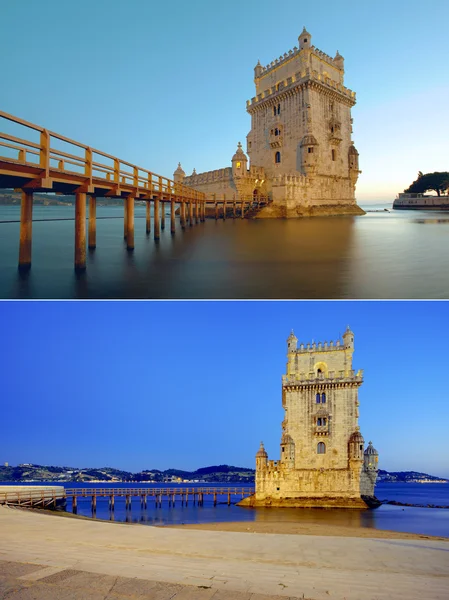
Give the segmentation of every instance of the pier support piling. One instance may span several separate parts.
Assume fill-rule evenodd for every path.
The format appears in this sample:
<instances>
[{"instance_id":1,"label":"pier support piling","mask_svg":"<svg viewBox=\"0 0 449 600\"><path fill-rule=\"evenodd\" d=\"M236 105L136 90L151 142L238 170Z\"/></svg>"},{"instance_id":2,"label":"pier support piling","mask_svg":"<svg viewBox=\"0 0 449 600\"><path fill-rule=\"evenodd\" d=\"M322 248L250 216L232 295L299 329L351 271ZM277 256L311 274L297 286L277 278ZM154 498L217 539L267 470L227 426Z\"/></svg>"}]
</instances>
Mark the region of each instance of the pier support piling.
<instances>
[{"instance_id":1,"label":"pier support piling","mask_svg":"<svg viewBox=\"0 0 449 600\"><path fill-rule=\"evenodd\" d=\"M75 271L79 272L86 270L86 194L84 193L77 192L75 199Z\"/></svg>"},{"instance_id":2,"label":"pier support piling","mask_svg":"<svg viewBox=\"0 0 449 600\"><path fill-rule=\"evenodd\" d=\"M125 201L127 204L127 222L128 226L127 231L127 251L134 251L134 198L130 195Z\"/></svg>"},{"instance_id":3,"label":"pier support piling","mask_svg":"<svg viewBox=\"0 0 449 600\"><path fill-rule=\"evenodd\" d=\"M127 240L128 226L128 205L126 197L123 202L124 208L124 239Z\"/></svg>"},{"instance_id":4,"label":"pier support piling","mask_svg":"<svg viewBox=\"0 0 449 600\"><path fill-rule=\"evenodd\" d=\"M171 234L175 234L176 229L175 228L175 201L172 199L170 202L170 228Z\"/></svg>"},{"instance_id":5,"label":"pier support piling","mask_svg":"<svg viewBox=\"0 0 449 600\"><path fill-rule=\"evenodd\" d=\"M96 249L96 196L89 196L89 219L88 242L88 249Z\"/></svg>"},{"instance_id":6,"label":"pier support piling","mask_svg":"<svg viewBox=\"0 0 449 600\"><path fill-rule=\"evenodd\" d=\"M184 230L186 227L186 206L185 201L182 201L180 205L180 212L181 228Z\"/></svg>"},{"instance_id":7,"label":"pier support piling","mask_svg":"<svg viewBox=\"0 0 449 600\"><path fill-rule=\"evenodd\" d=\"M33 192L26 191L22 191L21 208L20 233L19 258L19 262L18 267L20 271L28 271L31 267L32 235L32 220L33 198Z\"/></svg>"},{"instance_id":8,"label":"pier support piling","mask_svg":"<svg viewBox=\"0 0 449 600\"><path fill-rule=\"evenodd\" d=\"M191 200L189 203L189 226L192 227L193 225L193 204Z\"/></svg>"},{"instance_id":9,"label":"pier support piling","mask_svg":"<svg viewBox=\"0 0 449 600\"><path fill-rule=\"evenodd\" d=\"M148 235L151 231L151 205L150 201L147 201L146 204L146 234Z\"/></svg>"},{"instance_id":10,"label":"pier support piling","mask_svg":"<svg viewBox=\"0 0 449 600\"><path fill-rule=\"evenodd\" d=\"M159 215L160 201L157 197L154 201L154 240L159 240L160 238L160 217Z\"/></svg>"},{"instance_id":11,"label":"pier support piling","mask_svg":"<svg viewBox=\"0 0 449 600\"><path fill-rule=\"evenodd\" d=\"M164 230L165 228L165 202L163 201L161 201L161 230Z\"/></svg>"}]
</instances>

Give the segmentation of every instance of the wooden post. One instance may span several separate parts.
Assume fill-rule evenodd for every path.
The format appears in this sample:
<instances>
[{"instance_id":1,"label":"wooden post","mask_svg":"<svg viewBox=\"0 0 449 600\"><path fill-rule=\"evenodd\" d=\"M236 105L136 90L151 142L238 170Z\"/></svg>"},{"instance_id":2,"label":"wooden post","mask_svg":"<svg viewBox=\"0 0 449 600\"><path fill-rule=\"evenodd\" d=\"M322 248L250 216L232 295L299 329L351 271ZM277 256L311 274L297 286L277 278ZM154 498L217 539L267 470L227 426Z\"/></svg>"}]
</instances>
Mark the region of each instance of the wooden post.
<instances>
[{"instance_id":1,"label":"wooden post","mask_svg":"<svg viewBox=\"0 0 449 600\"><path fill-rule=\"evenodd\" d=\"M88 249L96 249L96 196L89 196L89 219L88 242Z\"/></svg>"},{"instance_id":2,"label":"wooden post","mask_svg":"<svg viewBox=\"0 0 449 600\"><path fill-rule=\"evenodd\" d=\"M170 204L170 212L171 230L171 234L174 234L175 232L175 203L174 199L171 199Z\"/></svg>"},{"instance_id":3,"label":"wooden post","mask_svg":"<svg viewBox=\"0 0 449 600\"><path fill-rule=\"evenodd\" d=\"M134 251L134 198L130 195L125 201L128 205L128 222L127 245L127 251Z\"/></svg>"},{"instance_id":4,"label":"wooden post","mask_svg":"<svg viewBox=\"0 0 449 600\"><path fill-rule=\"evenodd\" d=\"M235 195L234 193L233 208L233 217L235 220L236 216L236 204Z\"/></svg>"},{"instance_id":5,"label":"wooden post","mask_svg":"<svg viewBox=\"0 0 449 600\"><path fill-rule=\"evenodd\" d=\"M229 491L228 492L228 507L231 503L231 495Z\"/></svg>"},{"instance_id":6,"label":"wooden post","mask_svg":"<svg viewBox=\"0 0 449 600\"><path fill-rule=\"evenodd\" d=\"M244 212L245 210L244 206L244 202L242 199L241 208L241 217L243 220L244 216L245 212Z\"/></svg>"},{"instance_id":7,"label":"wooden post","mask_svg":"<svg viewBox=\"0 0 449 600\"><path fill-rule=\"evenodd\" d=\"M128 226L128 205L126 197L123 201L124 209L124 239L127 240Z\"/></svg>"},{"instance_id":8,"label":"wooden post","mask_svg":"<svg viewBox=\"0 0 449 600\"><path fill-rule=\"evenodd\" d=\"M195 201L195 223L198 224L199 222L199 208L198 201Z\"/></svg>"},{"instance_id":9,"label":"wooden post","mask_svg":"<svg viewBox=\"0 0 449 600\"><path fill-rule=\"evenodd\" d=\"M184 200L183 199L180 205L180 212L181 228L184 230L186 227L186 205Z\"/></svg>"},{"instance_id":10,"label":"wooden post","mask_svg":"<svg viewBox=\"0 0 449 600\"><path fill-rule=\"evenodd\" d=\"M154 240L159 240L160 238L160 228L159 211L159 207L160 203L159 198L155 198L154 203Z\"/></svg>"},{"instance_id":11,"label":"wooden post","mask_svg":"<svg viewBox=\"0 0 449 600\"><path fill-rule=\"evenodd\" d=\"M218 493L214 492L214 506L218 505L217 504L217 494Z\"/></svg>"},{"instance_id":12,"label":"wooden post","mask_svg":"<svg viewBox=\"0 0 449 600\"><path fill-rule=\"evenodd\" d=\"M92 505L91 503L92 508L92 512L96 512L96 496L94 493L92 496Z\"/></svg>"},{"instance_id":13,"label":"wooden post","mask_svg":"<svg viewBox=\"0 0 449 600\"><path fill-rule=\"evenodd\" d=\"M76 514L77 512L77 496L74 494L72 498L72 513Z\"/></svg>"},{"instance_id":14,"label":"wooden post","mask_svg":"<svg viewBox=\"0 0 449 600\"><path fill-rule=\"evenodd\" d=\"M224 193L223 202L223 220L227 219L226 218L226 196Z\"/></svg>"},{"instance_id":15,"label":"wooden post","mask_svg":"<svg viewBox=\"0 0 449 600\"><path fill-rule=\"evenodd\" d=\"M148 200L146 203L146 234L149 234L151 231L151 202Z\"/></svg>"},{"instance_id":16,"label":"wooden post","mask_svg":"<svg viewBox=\"0 0 449 600\"><path fill-rule=\"evenodd\" d=\"M84 271L86 268L86 194L77 192L75 202L75 271Z\"/></svg>"},{"instance_id":17,"label":"wooden post","mask_svg":"<svg viewBox=\"0 0 449 600\"><path fill-rule=\"evenodd\" d=\"M32 234L32 219L33 197L33 192L26 191L22 191L21 208L20 234L19 257L19 262L18 267L20 271L28 271L31 267Z\"/></svg>"},{"instance_id":18,"label":"wooden post","mask_svg":"<svg viewBox=\"0 0 449 600\"><path fill-rule=\"evenodd\" d=\"M161 230L164 230L165 228L165 204L163 200L161 200Z\"/></svg>"},{"instance_id":19,"label":"wooden post","mask_svg":"<svg viewBox=\"0 0 449 600\"><path fill-rule=\"evenodd\" d=\"M115 507L115 497L113 493L110 497L110 509L113 511Z\"/></svg>"},{"instance_id":20,"label":"wooden post","mask_svg":"<svg viewBox=\"0 0 449 600\"><path fill-rule=\"evenodd\" d=\"M189 202L189 224L192 228L193 224L193 203L191 199Z\"/></svg>"}]
</instances>

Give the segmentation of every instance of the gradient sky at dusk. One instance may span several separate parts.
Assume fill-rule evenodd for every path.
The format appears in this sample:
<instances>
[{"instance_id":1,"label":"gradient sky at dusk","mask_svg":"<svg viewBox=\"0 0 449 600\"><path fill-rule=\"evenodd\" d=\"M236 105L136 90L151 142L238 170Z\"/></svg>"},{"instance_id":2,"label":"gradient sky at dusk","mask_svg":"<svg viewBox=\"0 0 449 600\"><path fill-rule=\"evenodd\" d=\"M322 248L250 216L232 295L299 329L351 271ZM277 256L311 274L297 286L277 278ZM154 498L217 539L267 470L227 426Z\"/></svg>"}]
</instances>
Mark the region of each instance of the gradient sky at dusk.
<instances>
[{"instance_id":1,"label":"gradient sky at dusk","mask_svg":"<svg viewBox=\"0 0 449 600\"><path fill-rule=\"evenodd\" d=\"M364 368L365 380L360 391L360 424L366 443L371 439L380 454L380 467L389 470L417 470L449 478L449 439L447 433L449 410L445 380L449 331L447 302L204 302L13 302L1 304L2 338L2 367L0 464L36 463L82 467L112 466L129 470L175 467L188 470L214 464L254 465L254 456L262 438L272 459L278 459L283 412L281 402L281 375L285 373L286 339L293 328L300 342L336 340L349 323L355 334L354 368Z\"/></svg>"},{"instance_id":2,"label":"gradient sky at dusk","mask_svg":"<svg viewBox=\"0 0 449 600\"><path fill-rule=\"evenodd\" d=\"M259 58L264 65L295 46L303 25L307 27L316 46L334 57L337 48L345 58L345 84L357 93L358 103L354 109L354 141L360 153L361 174L357 194L360 202L375 199L391 200L415 179L418 171L448 171L447 157L449 86L446 30L449 17L448 0L378 0L374 3L348 0L308 3L295 0L250 0L241 3L204 0L154 2L147 0L80 0L73 2L22 0L2 2L0 26L0 109L166 176L171 176L179 160L188 174L228 166L239 139L244 144L251 122L246 110L246 100L254 96L253 69Z\"/></svg>"}]
</instances>

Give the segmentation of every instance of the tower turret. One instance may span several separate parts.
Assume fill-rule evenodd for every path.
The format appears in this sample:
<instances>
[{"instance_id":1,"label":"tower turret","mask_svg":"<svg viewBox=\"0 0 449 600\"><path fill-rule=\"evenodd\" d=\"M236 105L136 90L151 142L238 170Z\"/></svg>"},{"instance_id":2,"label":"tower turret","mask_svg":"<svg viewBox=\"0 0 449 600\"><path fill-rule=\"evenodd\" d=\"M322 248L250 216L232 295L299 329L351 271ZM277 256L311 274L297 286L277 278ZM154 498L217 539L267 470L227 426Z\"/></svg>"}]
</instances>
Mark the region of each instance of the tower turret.
<instances>
[{"instance_id":1,"label":"tower turret","mask_svg":"<svg viewBox=\"0 0 449 600\"><path fill-rule=\"evenodd\" d=\"M265 449L262 441L261 441L259 449L257 453L256 454L256 473L267 468L268 455Z\"/></svg>"},{"instance_id":2,"label":"tower turret","mask_svg":"<svg viewBox=\"0 0 449 600\"><path fill-rule=\"evenodd\" d=\"M344 60L343 56L337 51L336 54L333 60L334 63L337 68L341 70L344 70Z\"/></svg>"},{"instance_id":3,"label":"tower turret","mask_svg":"<svg viewBox=\"0 0 449 600\"><path fill-rule=\"evenodd\" d=\"M356 430L349 439L348 449L349 455L349 459L363 461L364 459L364 439L362 435L359 430Z\"/></svg>"},{"instance_id":4,"label":"tower turret","mask_svg":"<svg viewBox=\"0 0 449 600\"><path fill-rule=\"evenodd\" d=\"M298 340L294 334L293 330L292 330L287 340L287 350L288 354L294 353L297 349L297 344Z\"/></svg>"},{"instance_id":5,"label":"tower turret","mask_svg":"<svg viewBox=\"0 0 449 600\"><path fill-rule=\"evenodd\" d=\"M348 156L349 176L354 186L356 184L358 177L360 173L359 166L359 154L355 147L352 142L348 151Z\"/></svg>"},{"instance_id":6,"label":"tower turret","mask_svg":"<svg viewBox=\"0 0 449 600\"><path fill-rule=\"evenodd\" d=\"M258 79L261 75L263 71L263 68L259 60L255 68L254 69L254 79Z\"/></svg>"},{"instance_id":7,"label":"tower turret","mask_svg":"<svg viewBox=\"0 0 449 600\"><path fill-rule=\"evenodd\" d=\"M298 38L300 51L301 50L312 47L311 46L311 34L307 31L305 27L303 27L303 31Z\"/></svg>"},{"instance_id":8,"label":"tower turret","mask_svg":"<svg viewBox=\"0 0 449 600\"><path fill-rule=\"evenodd\" d=\"M177 183L181 183L183 182L186 175L184 171L181 166L181 164L179 161L178 166L173 175L174 181Z\"/></svg>"},{"instance_id":9,"label":"tower turret","mask_svg":"<svg viewBox=\"0 0 449 600\"><path fill-rule=\"evenodd\" d=\"M283 433L281 440L281 462L285 464L289 468L294 468L295 458L295 444L291 436L287 433Z\"/></svg>"},{"instance_id":10,"label":"tower turret","mask_svg":"<svg viewBox=\"0 0 449 600\"><path fill-rule=\"evenodd\" d=\"M300 144L301 156L301 171L307 176L312 176L316 173L318 161L318 157L319 145L317 139L312 135L305 135L302 139Z\"/></svg>"},{"instance_id":11,"label":"tower turret","mask_svg":"<svg viewBox=\"0 0 449 600\"><path fill-rule=\"evenodd\" d=\"M247 175L247 164L248 160L246 155L242 149L242 145L239 141L236 152L232 158L232 169L233 177L236 178L243 177Z\"/></svg>"},{"instance_id":12,"label":"tower turret","mask_svg":"<svg viewBox=\"0 0 449 600\"><path fill-rule=\"evenodd\" d=\"M364 453L364 468L366 471L377 472L378 468L378 454L377 450L373 446L371 441L370 441Z\"/></svg>"},{"instance_id":13,"label":"tower turret","mask_svg":"<svg viewBox=\"0 0 449 600\"><path fill-rule=\"evenodd\" d=\"M354 333L353 333L348 325L346 330L343 336L343 340L345 349L349 349L354 350Z\"/></svg>"}]
</instances>

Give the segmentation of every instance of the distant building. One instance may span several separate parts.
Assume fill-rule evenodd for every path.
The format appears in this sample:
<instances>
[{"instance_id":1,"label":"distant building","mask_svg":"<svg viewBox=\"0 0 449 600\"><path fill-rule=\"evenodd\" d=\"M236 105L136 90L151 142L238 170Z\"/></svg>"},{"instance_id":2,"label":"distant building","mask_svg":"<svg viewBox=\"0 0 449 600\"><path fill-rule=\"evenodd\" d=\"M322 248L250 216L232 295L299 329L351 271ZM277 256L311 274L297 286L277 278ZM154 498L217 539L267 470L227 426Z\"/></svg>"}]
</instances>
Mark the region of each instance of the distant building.
<instances>
[{"instance_id":1,"label":"distant building","mask_svg":"<svg viewBox=\"0 0 449 600\"><path fill-rule=\"evenodd\" d=\"M363 381L363 371L353 371L354 334L348 327L343 336L343 341L318 343L300 344L292 332L287 341L287 372L282 379L282 403L285 413L282 428L280 461L269 460L262 442L256 457L255 495L243 503L259 506L306 506L362 508L375 504L374 491L378 467L378 454L371 442L364 451L364 440L358 425L359 409L358 391Z\"/></svg>"},{"instance_id":2,"label":"distant building","mask_svg":"<svg viewBox=\"0 0 449 600\"><path fill-rule=\"evenodd\" d=\"M174 174L174 180L206 193L209 199L214 193L219 200L225 195L228 201L267 198L271 201L257 213L257 217L290 217L339 214L365 214L355 202L355 187L359 174L359 157L351 139L352 129L351 107L355 105L355 93L344 86L344 58L337 52L333 59L311 44L311 35L304 28L298 39L298 45L264 67L258 62L254 70L255 95L247 104L247 110L251 117L251 130L247 136L247 151L249 163L240 143L228 167L208 172L186 175L180 164Z\"/></svg>"},{"instance_id":3,"label":"distant building","mask_svg":"<svg viewBox=\"0 0 449 600\"><path fill-rule=\"evenodd\" d=\"M9 467L9 463L8 462L4 462L4 466L7 467Z\"/></svg>"}]
</instances>

